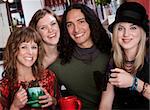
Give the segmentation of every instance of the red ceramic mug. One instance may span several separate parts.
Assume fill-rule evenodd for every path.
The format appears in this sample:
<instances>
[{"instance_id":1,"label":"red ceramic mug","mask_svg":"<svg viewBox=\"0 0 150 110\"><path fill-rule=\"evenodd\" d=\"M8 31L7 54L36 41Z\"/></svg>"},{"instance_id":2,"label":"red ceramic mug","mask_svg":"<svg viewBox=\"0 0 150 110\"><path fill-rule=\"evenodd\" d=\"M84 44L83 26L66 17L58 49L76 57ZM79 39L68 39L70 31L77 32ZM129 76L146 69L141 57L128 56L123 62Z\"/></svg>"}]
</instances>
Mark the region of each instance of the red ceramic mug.
<instances>
[{"instance_id":1,"label":"red ceramic mug","mask_svg":"<svg viewBox=\"0 0 150 110\"><path fill-rule=\"evenodd\" d=\"M59 99L58 103L59 103L60 110L81 110L82 103L81 102L76 96L66 96L68 97L63 97Z\"/></svg>"}]
</instances>

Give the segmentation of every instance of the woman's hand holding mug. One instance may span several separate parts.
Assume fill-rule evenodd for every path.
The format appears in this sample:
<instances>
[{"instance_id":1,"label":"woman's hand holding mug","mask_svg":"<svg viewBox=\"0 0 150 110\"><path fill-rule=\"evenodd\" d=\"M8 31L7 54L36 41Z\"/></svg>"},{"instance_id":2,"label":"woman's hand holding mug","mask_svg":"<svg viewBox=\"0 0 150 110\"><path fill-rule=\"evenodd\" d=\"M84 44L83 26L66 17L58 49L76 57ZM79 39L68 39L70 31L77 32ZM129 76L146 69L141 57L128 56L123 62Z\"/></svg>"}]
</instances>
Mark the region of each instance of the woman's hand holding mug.
<instances>
[{"instance_id":1,"label":"woman's hand holding mug","mask_svg":"<svg viewBox=\"0 0 150 110\"><path fill-rule=\"evenodd\" d=\"M134 79L132 75L124 70L123 69L115 68L116 69L111 69L111 73L110 76L109 81L111 84L121 88L125 88L130 87L132 86L133 80Z\"/></svg>"},{"instance_id":2,"label":"woman's hand holding mug","mask_svg":"<svg viewBox=\"0 0 150 110\"><path fill-rule=\"evenodd\" d=\"M28 100L27 93L25 89L21 86L17 92L16 93L14 97L13 103L12 104L10 108L10 110L15 110L13 109L18 110L19 110L25 106Z\"/></svg>"}]
</instances>

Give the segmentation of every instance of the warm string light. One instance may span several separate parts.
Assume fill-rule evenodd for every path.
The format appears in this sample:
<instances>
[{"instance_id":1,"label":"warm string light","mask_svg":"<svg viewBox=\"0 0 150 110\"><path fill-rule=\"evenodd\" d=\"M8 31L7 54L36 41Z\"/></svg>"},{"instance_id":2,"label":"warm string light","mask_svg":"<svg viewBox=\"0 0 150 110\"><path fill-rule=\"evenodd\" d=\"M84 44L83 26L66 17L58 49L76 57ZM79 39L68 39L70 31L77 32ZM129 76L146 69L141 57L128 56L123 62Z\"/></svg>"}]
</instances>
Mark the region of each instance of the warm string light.
<instances>
[{"instance_id":1,"label":"warm string light","mask_svg":"<svg viewBox=\"0 0 150 110\"><path fill-rule=\"evenodd\" d=\"M4 0L2 1L7 2L8 1L9 3L13 3L14 1L15 0Z\"/></svg>"}]
</instances>

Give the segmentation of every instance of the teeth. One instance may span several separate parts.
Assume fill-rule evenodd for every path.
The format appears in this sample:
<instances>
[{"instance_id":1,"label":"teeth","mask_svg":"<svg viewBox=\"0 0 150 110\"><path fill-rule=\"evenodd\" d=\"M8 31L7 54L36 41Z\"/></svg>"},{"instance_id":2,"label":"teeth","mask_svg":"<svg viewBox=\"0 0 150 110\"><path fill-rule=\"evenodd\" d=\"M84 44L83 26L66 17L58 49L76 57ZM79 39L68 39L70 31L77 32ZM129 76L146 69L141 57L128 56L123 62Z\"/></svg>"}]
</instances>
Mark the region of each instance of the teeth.
<instances>
[{"instance_id":1,"label":"teeth","mask_svg":"<svg viewBox=\"0 0 150 110\"><path fill-rule=\"evenodd\" d=\"M124 42L129 42L131 40L129 39L123 39Z\"/></svg>"},{"instance_id":2,"label":"teeth","mask_svg":"<svg viewBox=\"0 0 150 110\"><path fill-rule=\"evenodd\" d=\"M52 34L48 36L51 38L57 36L55 35L57 34Z\"/></svg>"},{"instance_id":3,"label":"teeth","mask_svg":"<svg viewBox=\"0 0 150 110\"><path fill-rule=\"evenodd\" d=\"M130 41L128 40L123 40L126 41Z\"/></svg>"},{"instance_id":4,"label":"teeth","mask_svg":"<svg viewBox=\"0 0 150 110\"><path fill-rule=\"evenodd\" d=\"M83 36L83 33L79 34L76 34L75 37L79 37Z\"/></svg>"},{"instance_id":5,"label":"teeth","mask_svg":"<svg viewBox=\"0 0 150 110\"><path fill-rule=\"evenodd\" d=\"M24 58L27 60L32 60L32 58Z\"/></svg>"}]
</instances>

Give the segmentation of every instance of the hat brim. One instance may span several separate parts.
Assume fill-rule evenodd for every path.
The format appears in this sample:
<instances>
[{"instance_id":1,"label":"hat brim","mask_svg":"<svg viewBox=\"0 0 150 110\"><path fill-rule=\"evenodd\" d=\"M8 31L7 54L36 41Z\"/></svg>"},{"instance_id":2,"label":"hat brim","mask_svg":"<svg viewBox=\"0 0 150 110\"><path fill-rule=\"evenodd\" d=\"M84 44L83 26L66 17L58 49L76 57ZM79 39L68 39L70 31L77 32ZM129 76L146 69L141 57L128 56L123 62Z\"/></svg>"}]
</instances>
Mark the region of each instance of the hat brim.
<instances>
[{"instance_id":1,"label":"hat brim","mask_svg":"<svg viewBox=\"0 0 150 110\"><path fill-rule=\"evenodd\" d=\"M113 23L108 26L108 30L112 33L113 32L113 28L114 26L117 22L114 21Z\"/></svg>"},{"instance_id":2,"label":"hat brim","mask_svg":"<svg viewBox=\"0 0 150 110\"><path fill-rule=\"evenodd\" d=\"M137 20L132 18L127 17L129 18L127 18L126 16L125 18L121 18L117 20L116 20L111 24L108 26L108 29L112 34L113 30L114 27L117 23L122 22L132 23L141 27L142 27L142 26L141 22L137 22Z\"/></svg>"}]
</instances>

